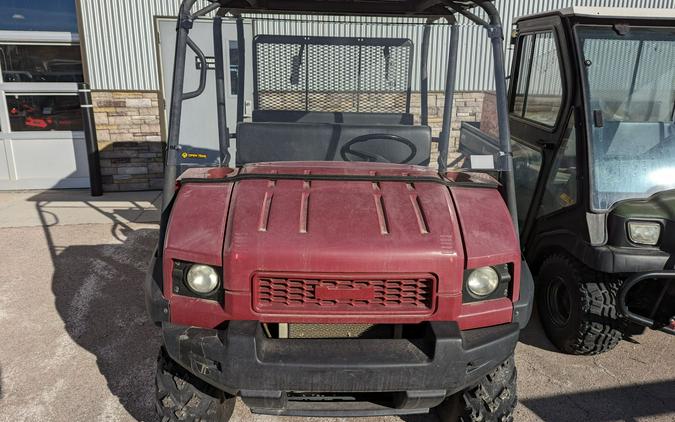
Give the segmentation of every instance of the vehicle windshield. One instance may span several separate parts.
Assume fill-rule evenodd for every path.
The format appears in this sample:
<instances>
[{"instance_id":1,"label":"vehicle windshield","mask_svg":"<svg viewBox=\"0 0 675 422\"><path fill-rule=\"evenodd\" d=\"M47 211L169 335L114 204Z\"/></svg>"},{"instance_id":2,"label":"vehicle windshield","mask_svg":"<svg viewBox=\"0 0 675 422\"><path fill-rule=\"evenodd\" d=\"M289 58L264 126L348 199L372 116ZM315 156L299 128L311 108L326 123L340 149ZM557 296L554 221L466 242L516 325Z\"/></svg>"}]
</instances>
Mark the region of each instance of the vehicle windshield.
<instances>
[{"instance_id":1,"label":"vehicle windshield","mask_svg":"<svg viewBox=\"0 0 675 422\"><path fill-rule=\"evenodd\" d=\"M229 144L225 155L226 136L220 136L219 119L186 119L181 126L210 136L181 135L179 163L183 168L217 165L226 160L228 165L237 167L270 162L336 162L402 164L445 170L458 155L453 150L459 134L459 121L480 121L483 104L481 95L456 95L456 107L447 107L454 84L448 82L448 72L459 63L451 52L459 46L451 40L461 29L452 29L451 20L401 17L262 15L242 18L243 25L252 25L256 30L232 42L238 51L229 55L230 63L239 63L239 50L250 56L233 67L236 76L225 79L226 92L237 92L225 98ZM208 89L213 73L201 72L199 65L187 67L188 86L195 87L202 75L206 81L206 95L184 104L184 114L194 116L213 106L215 93ZM194 37L208 56L213 37L200 36L198 24ZM488 59L492 53L487 37L483 37L471 48L484 47L478 54ZM479 69L481 79L493 80L494 68ZM484 157L494 169L500 162L496 153ZM237 88L228 89L227 84L236 84ZM444 123L450 129L442 131Z\"/></svg>"},{"instance_id":2,"label":"vehicle windshield","mask_svg":"<svg viewBox=\"0 0 675 422\"><path fill-rule=\"evenodd\" d=\"M675 188L675 28L637 27L581 26L576 29L584 62L586 85L587 117L590 129L590 153L592 204L593 210L607 210L620 200L649 197L657 192Z\"/></svg>"}]
</instances>

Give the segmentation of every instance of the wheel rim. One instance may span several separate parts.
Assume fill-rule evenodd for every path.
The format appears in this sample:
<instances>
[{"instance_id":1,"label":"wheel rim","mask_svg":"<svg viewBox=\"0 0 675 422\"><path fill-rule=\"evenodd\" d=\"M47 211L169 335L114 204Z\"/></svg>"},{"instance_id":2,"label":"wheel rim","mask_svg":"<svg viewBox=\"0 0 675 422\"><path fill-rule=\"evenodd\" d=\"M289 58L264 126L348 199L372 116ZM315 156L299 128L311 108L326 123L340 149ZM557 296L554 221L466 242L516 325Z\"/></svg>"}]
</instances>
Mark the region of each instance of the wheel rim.
<instances>
[{"instance_id":1,"label":"wheel rim","mask_svg":"<svg viewBox=\"0 0 675 422\"><path fill-rule=\"evenodd\" d=\"M550 315L552 323L559 327L564 327L569 323L571 316L571 306L572 300L571 293L561 277L557 277L549 283L546 296L546 302Z\"/></svg>"}]
</instances>

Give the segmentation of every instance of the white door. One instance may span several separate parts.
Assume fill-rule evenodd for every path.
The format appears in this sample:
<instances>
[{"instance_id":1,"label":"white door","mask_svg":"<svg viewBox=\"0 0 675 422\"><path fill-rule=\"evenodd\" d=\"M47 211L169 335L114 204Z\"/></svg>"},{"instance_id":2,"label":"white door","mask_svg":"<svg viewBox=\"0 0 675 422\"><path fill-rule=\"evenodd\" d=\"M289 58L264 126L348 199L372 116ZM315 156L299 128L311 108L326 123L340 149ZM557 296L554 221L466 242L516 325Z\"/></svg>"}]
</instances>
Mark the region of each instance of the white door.
<instances>
[{"instance_id":1,"label":"white door","mask_svg":"<svg viewBox=\"0 0 675 422\"><path fill-rule=\"evenodd\" d=\"M183 155L180 163L190 165L214 165L219 157L218 132L215 83L213 36L213 19L197 19L189 36L202 50L209 64L206 87L204 93L198 97L183 102L180 137ZM239 75L237 37L235 20L223 20L223 45L226 73L225 77L227 121L230 133L236 133L237 98L237 79ZM176 25L175 19L158 18L156 22L159 46L162 92L166 106L166 122L168 122L168 109L171 99L175 51ZM199 84L200 73L197 55L188 48L186 56L185 85L184 92L196 90ZM253 85L251 75L252 54L250 50L252 31L250 24L244 24L247 43L246 54L246 75L245 101L250 107ZM232 139L230 150L230 165L234 167L235 147ZM192 157L184 158L189 152L193 153Z\"/></svg>"},{"instance_id":2,"label":"white door","mask_svg":"<svg viewBox=\"0 0 675 422\"><path fill-rule=\"evenodd\" d=\"M0 31L0 190L67 188L85 188L89 186L87 155L82 129L82 120L76 84L82 81L82 67L77 36L69 33L46 33L42 42L39 33L32 32L28 40L24 31Z\"/></svg>"}]
</instances>

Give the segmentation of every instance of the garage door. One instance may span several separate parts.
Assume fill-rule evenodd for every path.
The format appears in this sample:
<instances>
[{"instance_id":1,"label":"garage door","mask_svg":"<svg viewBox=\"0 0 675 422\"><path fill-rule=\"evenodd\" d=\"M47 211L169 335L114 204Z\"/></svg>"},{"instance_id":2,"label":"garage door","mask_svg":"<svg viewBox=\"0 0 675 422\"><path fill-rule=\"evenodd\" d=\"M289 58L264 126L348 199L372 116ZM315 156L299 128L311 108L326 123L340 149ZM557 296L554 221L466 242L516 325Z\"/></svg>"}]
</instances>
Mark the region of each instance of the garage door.
<instances>
[{"instance_id":1,"label":"garage door","mask_svg":"<svg viewBox=\"0 0 675 422\"><path fill-rule=\"evenodd\" d=\"M77 92L77 83L83 80L82 66L77 36L69 33L47 33L20 31L0 31L0 190L67 188L84 188L89 187L87 156L82 129L82 118Z\"/></svg>"}]
</instances>

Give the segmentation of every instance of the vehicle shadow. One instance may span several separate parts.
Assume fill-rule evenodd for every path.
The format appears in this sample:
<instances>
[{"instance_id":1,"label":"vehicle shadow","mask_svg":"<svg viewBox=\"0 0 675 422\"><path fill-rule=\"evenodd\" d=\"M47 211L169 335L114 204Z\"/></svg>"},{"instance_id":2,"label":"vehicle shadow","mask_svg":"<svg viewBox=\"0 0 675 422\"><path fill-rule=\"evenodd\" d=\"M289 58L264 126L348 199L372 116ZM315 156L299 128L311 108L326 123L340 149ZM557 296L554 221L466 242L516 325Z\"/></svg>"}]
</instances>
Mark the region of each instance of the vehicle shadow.
<instances>
[{"instance_id":1,"label":"vehicle shadow","mask_svg":"<svg viewBox=\"0 0 675 422\"><path fill-rule=\"evenodd\" d=\"M131 200L126 208L119 204L120 198L112 195L83 201L78 195L69 203L65 203L71 196L48 191L31 197L41 220L53 264L52 290L56 309L64 324L65 330L76 344L95 356L98 369L105 379L109 390L132 418L141 421L155 421L154 402L154 380L157 355L160 345L159 331L148 319L144 301L143 284L149 259L157 243L158 231L155 225L128 223L145 212ZM86 228L93 233L82 238L82 243L66 241L55 235L60 213L59 207L90 207L107 224L95 224Z\"/></svg>"},{"instance_id":2,"label":"vehicle shadow","mask_svg":"<svg viewBox=\"0 0 675 422\"><path fill-rule=\"evenodd\" d=\"M64 323L67 332L78 345L94 355L100 372L105 378L109 389L117 398L131 416L138 420L154 420L154 383L155 363L160 343L158 330L147 318L143 296L143 280L148 259L157 241L157 230L151 229L120 230L119 235L127 238L123 244L68 246L55 257L52 284L56 308Z\"/></svg>"},{"instance_id":3,"label":"vehicle shadow","mask_svg":"<svg viewBox=\"0 0 675 422\"><path fill-rule=\"evenodd\" d=\"M66 331L78 345L94 355L100 372L105 378L109 389L119 400L128 413L137 420L155 420L154 407L154 377L157 353L160 343L159 331L147 318L142 287L148 258L157 243L157 229L122 230L117 234L126 239L123 244L68 246L55 257L52 285L56 308L64 322Z\"/></svg>"},{"instance_id":4,"label":"vehicle shadow","mask_svg":"<svg viewBox=\"0 0 675 422\"><path fill-rule=\"evenodd\" d=\"M657 382L637 384L576 393L568 393L540 398L525 399L521 401L521 405L528 408L543 420L551 421L574 420L592 420L598 422L620 421L634 422L661 415L666 416L675 413L675 379Z\"/></svg>"},{"instance_id":5,"label":"vehicle shadow","mask_svg":"<svg viewBox=\"0 0 675 422\"><path fill-rule=\"evenodd\" d=\"M531 318L526 328L520 332L519 342L531 346L550 352L561 353L547 337L541 322L538 310L535 303Z\"/></svg>"}]
</instances>

